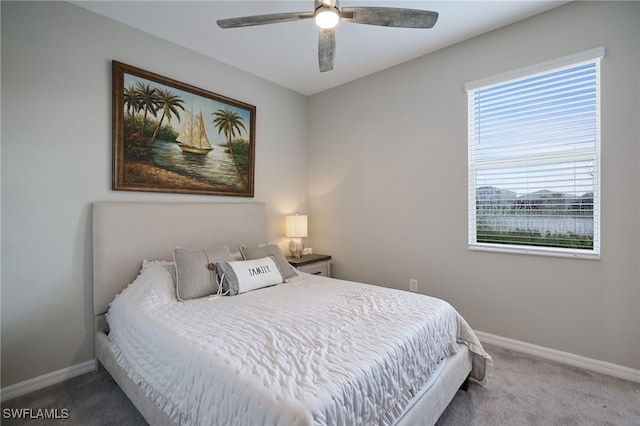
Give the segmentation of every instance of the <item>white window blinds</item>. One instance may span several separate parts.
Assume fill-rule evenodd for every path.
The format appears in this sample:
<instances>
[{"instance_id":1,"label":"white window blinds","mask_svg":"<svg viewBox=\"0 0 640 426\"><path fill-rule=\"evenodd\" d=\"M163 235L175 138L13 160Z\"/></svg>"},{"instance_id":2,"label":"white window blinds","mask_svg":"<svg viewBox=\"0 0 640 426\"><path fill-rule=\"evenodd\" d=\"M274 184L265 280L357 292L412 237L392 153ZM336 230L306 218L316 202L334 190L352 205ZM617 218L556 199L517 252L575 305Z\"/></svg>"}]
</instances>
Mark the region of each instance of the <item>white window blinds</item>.
<instances>
[{"instance_id":1,"label":"white window blinds","mask_svg":"<svg viewBox=\"0 0 640 426\"><path fill-rule=\"evenodd\" d=\"M488 80L468 84L469 200L469 248L598 258L600 235L599 231L600 187L599 183L600 129L599 101L600 97L600 61L605 49L596 49L569 57L556 61Z\"/></svg>"}]
</instances>

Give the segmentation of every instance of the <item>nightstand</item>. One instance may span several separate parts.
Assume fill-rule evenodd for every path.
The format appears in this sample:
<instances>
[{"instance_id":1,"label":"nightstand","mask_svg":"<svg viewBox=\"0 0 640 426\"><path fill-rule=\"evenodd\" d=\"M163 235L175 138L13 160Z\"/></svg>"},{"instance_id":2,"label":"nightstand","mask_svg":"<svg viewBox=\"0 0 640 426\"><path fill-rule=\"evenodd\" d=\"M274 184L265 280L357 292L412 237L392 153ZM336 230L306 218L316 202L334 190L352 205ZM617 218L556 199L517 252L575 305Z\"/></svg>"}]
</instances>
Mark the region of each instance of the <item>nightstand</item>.
<instances>
[{"instance_id":1,"label":"nightstand","mask_svg":"<svg viewBox=\"0 0 640 426\"><path fill-rule=\"evenodd\" d=\"M300 271L311 274L329 277L331 276L330 264L331 256L320 254L311 254L309 255L304 255L300 258L286 257L287 261L293 266Z\"/></svg>"}]
</instances>

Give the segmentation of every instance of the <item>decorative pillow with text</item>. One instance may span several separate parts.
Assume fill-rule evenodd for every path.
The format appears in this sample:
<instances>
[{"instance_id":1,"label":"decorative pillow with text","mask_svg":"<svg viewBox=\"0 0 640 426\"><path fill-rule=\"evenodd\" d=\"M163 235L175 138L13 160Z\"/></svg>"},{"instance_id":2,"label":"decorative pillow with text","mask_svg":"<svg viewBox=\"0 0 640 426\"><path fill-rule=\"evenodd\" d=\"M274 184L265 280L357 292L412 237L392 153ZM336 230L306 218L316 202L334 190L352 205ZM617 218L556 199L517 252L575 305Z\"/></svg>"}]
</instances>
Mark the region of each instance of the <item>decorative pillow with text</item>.
<instances>
[{"instance_id":1,"label":"decorative pillow with text","mask_svg":"<svg viewBox=\"0 0 640 426\"><path fill-rule=\"evenodd\" d=\"M295 270L288 262L279 247L275 244L254 247L250 247L243 245L240 246L240 251L245 260L249 260L272 256L282 276L284 281L297 276L297 272Z\"/></svg>"},{"instance_id":2,"label":"decorative pillow with text","mask_svg":"<svg viewBox=\"0 0 640 426\"><path fill-rule=\"evenodd\" d=\"M274 261L273 257L269 256L263 258L243 261L221 262L217 263L217 273L223 294L232 296L269 286L282 283L283 279Z\"/></svg>"}]
</instances>

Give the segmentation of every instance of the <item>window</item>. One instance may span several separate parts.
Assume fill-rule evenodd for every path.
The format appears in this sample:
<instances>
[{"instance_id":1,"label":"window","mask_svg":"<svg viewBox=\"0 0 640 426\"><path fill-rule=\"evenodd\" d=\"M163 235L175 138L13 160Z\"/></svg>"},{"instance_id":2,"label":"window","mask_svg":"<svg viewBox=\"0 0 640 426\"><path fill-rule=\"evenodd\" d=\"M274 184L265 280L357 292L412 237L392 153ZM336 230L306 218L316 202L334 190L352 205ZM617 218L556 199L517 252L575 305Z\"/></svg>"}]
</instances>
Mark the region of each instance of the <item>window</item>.
<instances>
[{"instance_id":1,"label":"window","mask_svg":"<svg viewBox=\"0 0 640 426\"><path fill-rule=\"evenodd\" d=\"M598 48L537 66L467 84L468 109L469 249L594 258L600 258L600 112L600 60L604 55L604 48Z\"/></svg>"}]
</instances>

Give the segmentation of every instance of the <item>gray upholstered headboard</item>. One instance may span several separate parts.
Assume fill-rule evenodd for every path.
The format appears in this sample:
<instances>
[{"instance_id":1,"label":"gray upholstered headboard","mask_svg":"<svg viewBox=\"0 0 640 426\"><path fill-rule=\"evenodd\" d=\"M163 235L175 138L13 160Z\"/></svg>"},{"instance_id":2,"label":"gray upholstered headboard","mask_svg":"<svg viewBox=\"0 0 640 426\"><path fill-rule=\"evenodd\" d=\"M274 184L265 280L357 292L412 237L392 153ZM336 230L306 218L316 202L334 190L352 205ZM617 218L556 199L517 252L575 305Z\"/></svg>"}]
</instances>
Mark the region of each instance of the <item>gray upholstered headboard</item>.
<instances>
[{"instance_id":1,"label":"gray upholstered headboard","mask_svg":"<svg viewBox=\"0 0 640 426\"><path fill-rule=\"evenodd\" d=\"M193 248L212 248L225 245L236 252L241 244L254 245L267 242L266 210L264 203L155 203L133 202L94 202L93 207L93 276L94 314L99 318L107 312L109 304L120 291L133 281L139 271L143 259L164 260L172 260L174 247Z\"/></svg>"}]
</instances>

